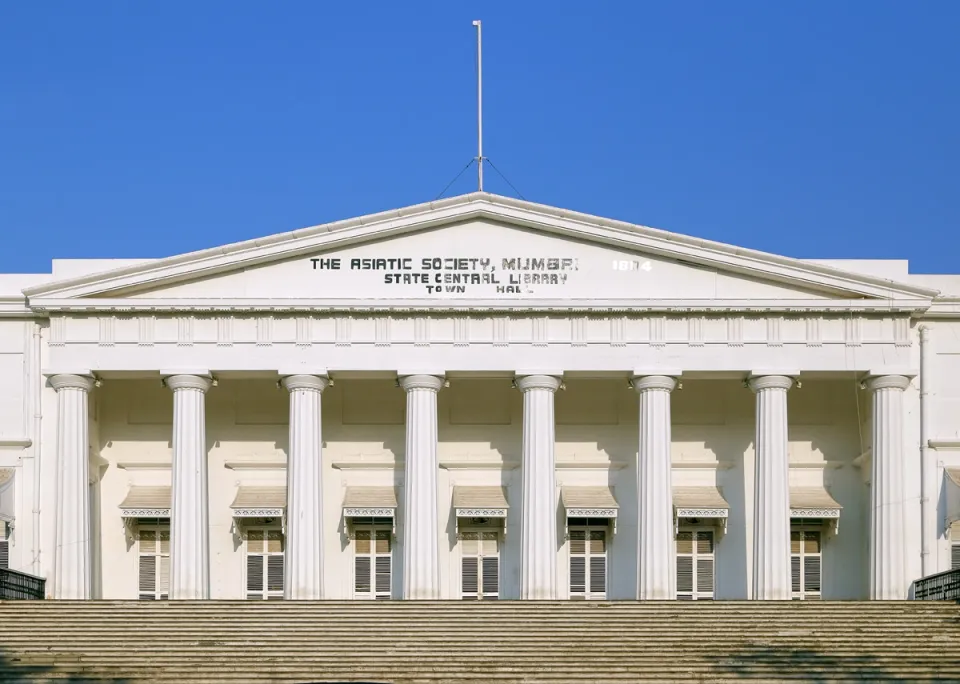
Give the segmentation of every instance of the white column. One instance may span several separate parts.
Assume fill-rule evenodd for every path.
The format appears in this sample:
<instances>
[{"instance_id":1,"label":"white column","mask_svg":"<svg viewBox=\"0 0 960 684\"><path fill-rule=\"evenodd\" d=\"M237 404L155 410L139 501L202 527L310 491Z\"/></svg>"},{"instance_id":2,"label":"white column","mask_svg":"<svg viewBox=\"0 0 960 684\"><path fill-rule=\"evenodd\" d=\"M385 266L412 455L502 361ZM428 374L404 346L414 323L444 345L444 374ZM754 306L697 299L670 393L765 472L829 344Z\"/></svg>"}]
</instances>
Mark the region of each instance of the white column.
<instances>
[{"instance_id":1,"label":"white column","mask_svg":"<svg viewBox=\"0 0 960 684\"><path fill-rule=\"evenodd\" d=\"M292 600L318 600L323 598L322 445L321 396L328 383L327 377L312 375L293 375L284 378L281 383L290 392L289 411L289 448L287 468L287 499L285 535L284 598Z\"/></svg>"},{"instance_id":2,"label":"white column","mask_svg":"<svg viewBox=\"0 0 960 684\"><path fill-rule=\"evenodd\" d=\"M516 386L523 394L522 489L521 528L520 598L524 600L555 600L557 596L557 508L556 497L554 395L561 383L559 378L548 375L526 375L516 379Z\"/></svg>"},{"instance_id":3,"label":"white column","mask_svg":"<svg viewBox=\"0 0 960 684\"><path fill-rule=\"evenodd\" d=\"M638 504L638 599L643 600L671 600L676 598L676 584L671 469L671 427L670 394L677 384L675 378L661 375L634 377L632 384L639 395Z\"/></svg>"},{"instance_id":4,"label":"white column","mask_svg":"<svg viewBox=\"0 0 960 684\"><path fill-rule=\"evenodd\" d=\"M400 378L400 384L406 392L406 430L403 541L403 599L435 600L440 598L439 555L438 463L437 446L437 393L444 383L443 378L431 375L411 375Z\"/></svg>"},{"instance_id":5,"label":"white column","mask_svg":"<svg viewBox=\"0 0 960 684\"><path fill-rule=\"evenodd\" d=\"M872 407L871 533L870 538L870 599L902 600L906 597L904 542L904 480L903 393L910 383L909 378L899 375L888 375L870 378L866 385L873 392Z\"/></svg>"},{"instance_id":6,"label":"white column","mask_svg":"<svg viewBox=\"0 0 960 684\"><path fill-rule=\"evenodd\" d=\"M756 393L755 470L755 501L753 519L753 585L752 598L759 600L791 600L789 478L787 392L793 385L792 378L780 375L751 377L748 385Z\"/></svg>"},{"instance_id":7,"label":"white column","mask_svg":"<svg viewBox=\"0 0 960 684\"><path fill-rule=\"evenodd\" d=\"M211 385L210 377L183 374L166 377L165 381L174 396L172 483L170 577L170 599L210 599L209 568L207 457L205 429L205 394Z\"/></svg>"},{"instance_id":8,"label":"white column","mask_svg":"<svg viewBox=\"0 0 960 684\"><path fill-rule=\"evenodd\" d=\"M50 377L50 384L57 392L58 408L56 481L57 485L55 565L51 593L55 599L90 599L92 588L91 532L89 486L89 429L88 398L95 379L86 375L61 374Z\"/></svg>"}]
</instances>

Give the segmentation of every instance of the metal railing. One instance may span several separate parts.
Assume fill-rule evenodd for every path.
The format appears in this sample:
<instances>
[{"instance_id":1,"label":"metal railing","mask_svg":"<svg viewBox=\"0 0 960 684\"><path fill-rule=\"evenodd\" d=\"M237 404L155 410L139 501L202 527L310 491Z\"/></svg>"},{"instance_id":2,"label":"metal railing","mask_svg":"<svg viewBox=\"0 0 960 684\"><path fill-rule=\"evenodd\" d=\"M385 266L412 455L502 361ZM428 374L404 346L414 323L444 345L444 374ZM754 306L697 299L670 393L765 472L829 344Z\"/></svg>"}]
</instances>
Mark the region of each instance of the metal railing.
<instances>
[{"instance_id":1,"label":"metal railing","mask_svg":"<svg viewBox=\"0 0 960 684\"><path fill-rule=\"evenodd\" d=\"M45 578L37 577L29 574L7 569L0 568L0 600L37 600L45 598Z\"/></svg>"},{"instance_id":2,"label":"metal railing","mask_svg":"<svg viewBox=\"0 0 960 684\"><path fill-rule=\"evenodd\" d=\"M915 581L914 588L914 600L960 601L960 569L955 569L924 577Z\"/></svg>"}]
</instances>

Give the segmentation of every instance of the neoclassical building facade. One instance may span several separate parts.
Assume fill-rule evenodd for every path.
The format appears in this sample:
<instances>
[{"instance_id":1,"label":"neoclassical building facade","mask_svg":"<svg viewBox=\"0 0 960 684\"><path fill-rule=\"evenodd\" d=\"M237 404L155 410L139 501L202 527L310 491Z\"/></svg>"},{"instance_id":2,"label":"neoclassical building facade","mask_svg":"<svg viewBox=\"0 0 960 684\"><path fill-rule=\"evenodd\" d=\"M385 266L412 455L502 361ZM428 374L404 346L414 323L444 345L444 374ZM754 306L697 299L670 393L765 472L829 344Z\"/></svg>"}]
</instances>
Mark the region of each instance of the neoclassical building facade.
<instances>
[{"instance_id":1,"label":"neoclassical building facade","mask_svg":"<svg viewBox=\"0 0 960 684\"><path fill-rule=\"evenodd\" d=\"M0 275L0 566L44 577L51 599L161 599L906 599L915 580L960 564L960 275L911 275L905 261L792 259L485 193L473 194L167 258L138 260L54 260L52 273Z\"/></svg>"}]
</instances>

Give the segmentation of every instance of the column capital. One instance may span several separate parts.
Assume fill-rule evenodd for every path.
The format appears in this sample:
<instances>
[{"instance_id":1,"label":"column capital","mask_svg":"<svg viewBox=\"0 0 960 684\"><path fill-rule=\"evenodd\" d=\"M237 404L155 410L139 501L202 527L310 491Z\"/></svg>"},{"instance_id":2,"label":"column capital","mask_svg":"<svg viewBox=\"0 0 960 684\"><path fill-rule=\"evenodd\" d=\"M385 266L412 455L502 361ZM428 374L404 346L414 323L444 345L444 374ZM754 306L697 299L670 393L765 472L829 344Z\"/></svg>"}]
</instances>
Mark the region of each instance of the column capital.
<instances>
[{"instance_id":1,"label":"column capital","mask_svg":"<svg viewBox=\"0 0 960 684\"><path fill-rule=\"evenodd\" d=\"M754 392L769 389L775 389L790 390L794 383L794 379L786 375L753 375L748 380L748 386Z\"/></svg>"},{"instance_id":2,"label":"column capital","mask_svg":"<svg viewBox=\"0 0 960 684\"><path fill-rule=\"evenodd\" d=\"M285 376L281 379L281 383L288 391L301 390L315 390L321 392L328 386L330 382L328 377L319 375L299 374Z\"/></svg>"},{"instance_id":3,"label":"column capital","mask_svg":"<svg viewBox=\"0 0 960 684\"><path fill-rule=\"evenodd\" d=\"M414 374L412 375L404 375L399 378L399 384L405 391L409 391L417 389L423 389L437 392L443 387L445 380L442 376L423 374Z\"/></svg>"},{"instance_id":4,"label":"column capital","mask_svg":"<svg viewBox=\"0 0 960 684\"><path fill-rule=\"evenodd\" d=\"M57 374L49 376L49 383L55 390L59 391L62 389L79 389L88 392L92 390L95 384L95 379L92 375L64 373L65 374Z\"/></svg>"},{"instance_id":5,"label":"column capital","mask_svg":"<svg viewBox=\"0 0 960 684\"><path fill-rule=\"evenodd\" d=\"M521 392L525 392L536 389L547 390L553 392L557 391L561 385L561 378L553 375L539 374L532 374L528 375L518 375L515 379L515 385Z\"/></svg>"},{"instance_id":6,"label":"column capital","mask_svg":"<svg viewBox=\"0 0 960 684\"><path fill-rule=\"evenodd\" d=\"M634 375L631 380L631 386L638 392L642 392L652 390L663 390L670 392L674 390L677 384L677 378L666 375Z\"/></svg>"},{"instance_id":7,"label":"column capital","mask_svg":"<svg viewBox=\"0 0 960 684\"><path fill-rule=\"evenodd\" d=\"M880 375L867 378L865 385L868 390L873 391L883 389L890 389L905 390L911 384L911 379L903 375Z\"/></svg>"},{"instance_id":8,"label":"column capital","mask_svg":"<svg viewBox=\"0 0 960 684\"><path fill-rule=\"evenodd\" d=\"M170 389L174 391L182 389L194 389L206 393L213 383L212 378L208 375L178 374L163 377L164 384Z\"/></svg>"}]
</instances>

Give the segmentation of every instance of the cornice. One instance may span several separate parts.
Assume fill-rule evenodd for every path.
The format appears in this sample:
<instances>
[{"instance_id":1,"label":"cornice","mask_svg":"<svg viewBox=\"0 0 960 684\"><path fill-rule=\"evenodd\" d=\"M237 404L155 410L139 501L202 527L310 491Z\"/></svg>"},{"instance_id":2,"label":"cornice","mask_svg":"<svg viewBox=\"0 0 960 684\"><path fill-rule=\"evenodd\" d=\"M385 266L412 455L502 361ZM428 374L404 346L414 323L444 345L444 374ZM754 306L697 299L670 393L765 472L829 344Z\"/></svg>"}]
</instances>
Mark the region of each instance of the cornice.
<instances>
[{"instance_id":1,"label":"cornice","mask_svg":"<svg viewBox=\"0 0 960 684\"><path fill-rule=\"evenodd\" d=\"M501 313L505 314L540 313L662 313L666 314L715 313L763 314L768 313L800 314L809 313L832 314L860 313L867 314L922 314L930 308L929 300L909 299L869 300L851 299L824 300L820 299L776 300L745 299L687 300L640 299L602 300L555 299L547 300L466 300L427 302L422 300L346 299L208 299L168 298L144 299L110 298L84 299L38 297L31 300L28 315L64 313L166 314L189 313L199 314L234 313L359 313L363 314L382 313Z\"/></svg>"}]
</instances>

